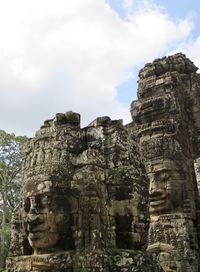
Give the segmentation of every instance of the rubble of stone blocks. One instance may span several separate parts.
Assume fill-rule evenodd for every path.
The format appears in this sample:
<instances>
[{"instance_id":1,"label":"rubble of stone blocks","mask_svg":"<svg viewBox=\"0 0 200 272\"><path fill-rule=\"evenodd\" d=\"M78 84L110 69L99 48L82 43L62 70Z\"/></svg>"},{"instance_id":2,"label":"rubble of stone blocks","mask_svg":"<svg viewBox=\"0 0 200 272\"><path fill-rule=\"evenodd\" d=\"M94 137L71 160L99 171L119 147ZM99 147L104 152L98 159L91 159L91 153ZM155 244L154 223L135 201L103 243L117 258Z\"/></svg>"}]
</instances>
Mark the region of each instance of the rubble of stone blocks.
<instances>
[{"instance_id":1,"label":"rubble of stone blocks","mask_svg":"<svg viewBox=\"0 0 200 272\"><path fill-rule=\"evenodd\" d=\"M124 126L122 120L112 120L106 116L97 118L86 127L80 128L80 115L71 111L57 114L53 119L45 121L34 137L27 142L23 154L23 178L21 194L21 206L13 216L10 256L7 260L7 272L41 271L94 272L124 272L149 271L155 272L168 271L187 272L200 270L200 202L199 198L200 174L200 76L197 72L197 68L182 52L147 64L139 73L138 92L138 100L131 102L132 123Z\"/></svg>"}]
</instances>

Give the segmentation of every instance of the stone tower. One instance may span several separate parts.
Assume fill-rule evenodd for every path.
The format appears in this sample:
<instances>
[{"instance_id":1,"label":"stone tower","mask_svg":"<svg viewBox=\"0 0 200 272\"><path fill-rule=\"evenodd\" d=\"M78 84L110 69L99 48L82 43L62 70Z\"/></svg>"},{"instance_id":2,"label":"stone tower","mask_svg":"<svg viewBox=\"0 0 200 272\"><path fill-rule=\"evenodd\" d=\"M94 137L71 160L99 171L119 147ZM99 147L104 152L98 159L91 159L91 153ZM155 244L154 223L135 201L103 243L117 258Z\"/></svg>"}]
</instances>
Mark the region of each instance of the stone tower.
<instances>
[{"instance_id":1,"label":"stone tower","mask_svg":"<svg viewBox=\"0 0 200 272\"><path fill-rule=\"evenodd\" d=\"M34 138L29 140L24 148L23 169L23 179L21 195L21 209L15 212L13 219L13 234L11 252L12 257L7 259L7 271L61 271L66 272L99 271L124 271L133 266L132 271L161 271L155 267L150 258L146 253L149 217L148 212L148 183L143 165L140 158L138 147L133 136L123 125L121 120L112 120L108 117L102 117L98 118L85 128L80 129L80 114L68 112L64 114L57 114L53 120L46 120Z\"/></svg>"},{"instance_id":2,"label":"stone tower","mask_svg":"<svg viewBox=\"0 0 200 272\"><path fill-rule=\"evenodd\" d=\"M122 120L112 120L108 117L100 117L84 128L80 128L80 115L73 112L56 114L55 118L46 121L33 138L29 140L24 148L23 161L23 178L21 194L21 207L14 212L13 219L12 243L10 256L7 260L7 272L44 271L81 272L147 272L175 271L179 272L200 271L199 253L200 237L200 204L199 200L200 176L200 77L194 64L180 53L173 56L158 59L144 67L139 74L138 99L131 104L132 123L123 126Z\"/></svg>"},{"instance_id":3,"label":"stone tower","mask_svg":"<svg viewBox=\"0 0 200 272\"><path fill-rule=\"evenodd\" d=\"M199 152L198 144L199 118L199 94L200 90L198 84L200 77L196 73L197 69L193 63L182 54L180 53L173 56L157 59L152 63L147 65L140 71L138 89L138 100L133 102L131 107L134 129L136 131L141 153L143 158L149 182L149 203L150 221L147 250L151 253L157 255L161 264L165 271L199 271L199 196L197 186L197 181L194 170L194 161L197 173Z\"/></svg>"}]
</instances>

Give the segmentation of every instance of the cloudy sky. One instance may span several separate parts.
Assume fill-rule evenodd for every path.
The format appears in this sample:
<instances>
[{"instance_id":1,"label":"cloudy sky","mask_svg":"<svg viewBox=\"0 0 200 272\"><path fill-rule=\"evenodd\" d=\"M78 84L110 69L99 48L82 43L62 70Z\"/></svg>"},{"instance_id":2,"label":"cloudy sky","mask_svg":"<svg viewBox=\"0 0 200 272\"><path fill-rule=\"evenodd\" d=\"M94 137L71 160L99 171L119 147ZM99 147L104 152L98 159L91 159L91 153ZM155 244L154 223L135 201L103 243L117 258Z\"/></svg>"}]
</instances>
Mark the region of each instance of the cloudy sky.
<instances>
[{"instance_id":1,"label":"cloudy sky","mask_svg":"<svg viewBox=\"0 0 200 272\"><path fill-rule=\"evenodd\" d=\"M137 77L139 69L147 62L159 57L181 51L185 53L200 67L200 0L80 0L0 0L0 128L18 135L24 135L33 136L45 119L53 118L56 112L65 112L70 110L81 113L83 127L99 116L109 115L113 119L124 119L124 123L130 122L129 106L132 100L136 99L137 87Z\"/></svg>"}]
</instances>

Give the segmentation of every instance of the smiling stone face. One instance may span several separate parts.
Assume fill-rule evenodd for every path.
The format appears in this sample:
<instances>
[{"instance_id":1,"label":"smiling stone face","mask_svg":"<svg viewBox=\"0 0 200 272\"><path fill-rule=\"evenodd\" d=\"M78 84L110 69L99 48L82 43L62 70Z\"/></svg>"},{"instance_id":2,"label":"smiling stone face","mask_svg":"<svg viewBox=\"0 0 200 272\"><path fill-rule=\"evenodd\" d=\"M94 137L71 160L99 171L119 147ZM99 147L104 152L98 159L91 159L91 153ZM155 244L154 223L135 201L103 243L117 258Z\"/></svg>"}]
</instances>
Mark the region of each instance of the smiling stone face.
<instances>
[{"instance_id":1,"label":"smiling stone face","mask_svg":"<svg viewBox=\"0 0 200 272\"><path fill-rule=\"evenodd\" d=\"M150 183L149 189L150 205L150 214L159 214L175 212L181 208L182 208L184 189L185 180L180 170L175 168L169 168L169 164L165 163L154 165L152 171L148 174Z\"/></svg>"},{"instance_id":2,"label":"smiling stone face","mask_svg":"<svg viewBox=\"0 0 200 272\"><path fill-rule=\"evenodd\" d=\"M33 192L32 190L26 193L26 197L22 199L22 210L23 224L28 241L30 245L33 249L35 254L41 254L53 252L63 250L62 244L64 237L68 234L70 225L70 206L66 196L50 190L45 192L37 191ZM26 186L26 188L30 188L33 186ZM27 181L26 185L29 185Z\"/></svg>"}]
</instances>

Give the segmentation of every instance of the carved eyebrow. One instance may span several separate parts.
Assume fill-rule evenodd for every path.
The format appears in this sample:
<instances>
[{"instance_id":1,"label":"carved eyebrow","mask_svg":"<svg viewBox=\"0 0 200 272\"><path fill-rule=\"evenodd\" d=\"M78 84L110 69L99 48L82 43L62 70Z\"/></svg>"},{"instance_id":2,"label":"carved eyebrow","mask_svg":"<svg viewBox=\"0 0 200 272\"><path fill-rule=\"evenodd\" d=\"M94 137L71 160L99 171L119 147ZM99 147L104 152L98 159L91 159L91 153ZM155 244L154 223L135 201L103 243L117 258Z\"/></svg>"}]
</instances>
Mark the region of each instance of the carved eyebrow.
<instances>
[{"instance_id":1,"label":"carved eyebrow","mask_svg":"<svg viewBox=\"0 0 200 272\"><path fill-rule=\"evenodd\" d=\"M159 169L155 170L157 169L154 170L156 174L156 172L170 171L172 170L168 168L163 168L165 167Z\"/></svg>"}]
</instances>

